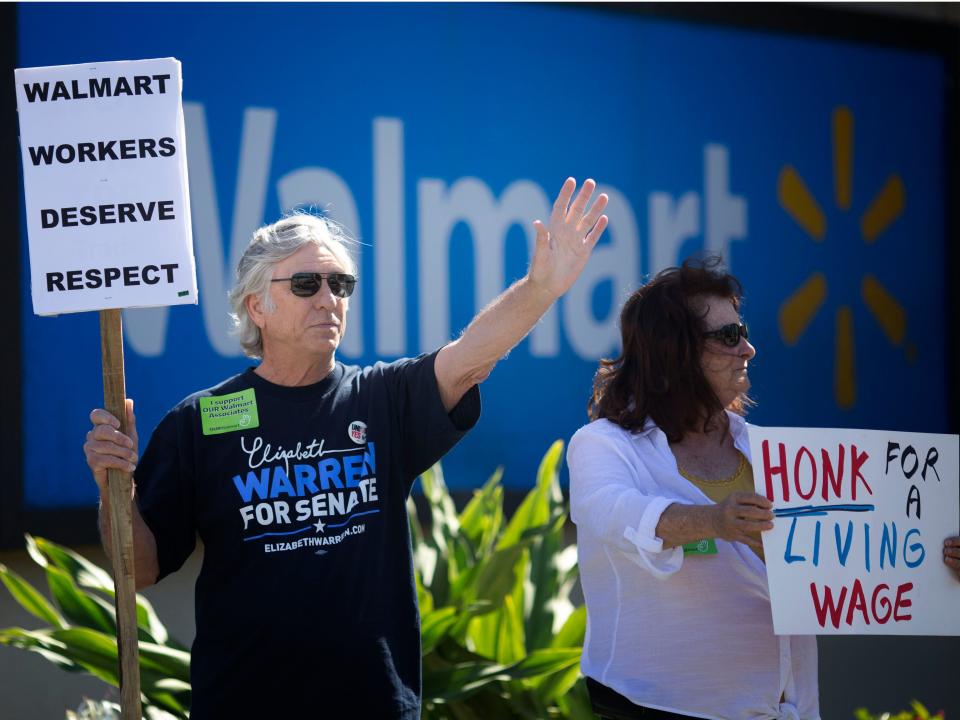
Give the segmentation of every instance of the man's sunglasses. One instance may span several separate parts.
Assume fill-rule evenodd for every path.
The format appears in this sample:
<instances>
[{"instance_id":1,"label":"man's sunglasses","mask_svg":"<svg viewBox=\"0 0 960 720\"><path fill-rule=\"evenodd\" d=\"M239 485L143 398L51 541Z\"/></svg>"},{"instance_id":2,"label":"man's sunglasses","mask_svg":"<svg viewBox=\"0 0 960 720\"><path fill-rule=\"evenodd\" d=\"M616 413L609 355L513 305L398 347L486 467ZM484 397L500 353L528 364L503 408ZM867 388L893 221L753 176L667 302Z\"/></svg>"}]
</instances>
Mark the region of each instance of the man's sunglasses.
<instances>
[{"instance_id":1,"label":"man's sunglasses","mask_svg":"<svg viewBox=\"0 0 960 720\"><path fill-rule=\"evenodd\" d=\"M735 347L739 344L741 337L744 339L749 339L748 328L746 324L731 323L715 330L703 333L703 337L718 340L728 347Z\"/></svg>"},{"instance_id":2,"label":"man's sunglasses","mask_svg":"<svg viewBox=\"0 0 960 720\"><path fill-rule=\"evenodd\" d=\"M271 282L289 281L292 294L299 297L310 297L314 295L320 290L323 280L325 279L333 295L340 298L351 297L358 279L353 275L342 273L322 273L298 272L287 278L274 278Z\"/></svg>"}]
</instances>

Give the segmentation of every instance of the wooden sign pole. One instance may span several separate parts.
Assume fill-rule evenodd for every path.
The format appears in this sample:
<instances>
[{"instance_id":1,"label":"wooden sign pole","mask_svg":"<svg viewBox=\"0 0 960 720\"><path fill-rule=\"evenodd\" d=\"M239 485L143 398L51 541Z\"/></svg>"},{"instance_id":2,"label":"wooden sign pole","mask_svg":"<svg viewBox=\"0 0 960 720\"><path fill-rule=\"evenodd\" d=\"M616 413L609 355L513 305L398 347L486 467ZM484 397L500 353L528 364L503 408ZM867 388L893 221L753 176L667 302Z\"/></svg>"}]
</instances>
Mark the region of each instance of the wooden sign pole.
<instances>
[{"instance_id":1,"label":"wooden sign pole","mask_svg":"<svg viewBox=\"0 0 960 720\"><path fill-rule=\"evenodd\" d=\"M132 479L129 473L111 468L108 472L108 487L111 516L110 533L114 582L122 716L123 720L140 720L141 716L138 650L138 634L136 616L136 594L132 524ZM100 310L101 346L105 409L120 420L122 433L129 433L125 403L126 397L123 346L122 318L120 309Z\"/></svg>"}]
</instances>

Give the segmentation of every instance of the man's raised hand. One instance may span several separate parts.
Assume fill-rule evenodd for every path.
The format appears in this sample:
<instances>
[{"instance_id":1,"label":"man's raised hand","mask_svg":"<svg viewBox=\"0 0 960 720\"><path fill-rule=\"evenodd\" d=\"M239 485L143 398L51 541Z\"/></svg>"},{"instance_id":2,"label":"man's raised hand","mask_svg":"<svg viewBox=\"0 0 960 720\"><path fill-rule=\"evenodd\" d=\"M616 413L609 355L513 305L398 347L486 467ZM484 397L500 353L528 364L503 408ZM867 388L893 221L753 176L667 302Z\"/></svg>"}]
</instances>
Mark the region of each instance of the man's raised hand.
<instances>
[{"instance_id":1,"label":"man's raised hand","mask_svg":"<svg viewBox=\"0 0 960 720\"><path fill-rule=\"evenodd\" d=\"M536 246L528 275L532 282L555 298L565 293L573 284L583 269L594 247L608 224L608 217L602 213L608 202L608 195L600 194L590 206L591 198L596 188L595 180L587 179L571 204L576 186L575 178L568 178L564 183L553 206L548 227L539 220L533 222L537 232Z\"/></svg>"}]
</instances>

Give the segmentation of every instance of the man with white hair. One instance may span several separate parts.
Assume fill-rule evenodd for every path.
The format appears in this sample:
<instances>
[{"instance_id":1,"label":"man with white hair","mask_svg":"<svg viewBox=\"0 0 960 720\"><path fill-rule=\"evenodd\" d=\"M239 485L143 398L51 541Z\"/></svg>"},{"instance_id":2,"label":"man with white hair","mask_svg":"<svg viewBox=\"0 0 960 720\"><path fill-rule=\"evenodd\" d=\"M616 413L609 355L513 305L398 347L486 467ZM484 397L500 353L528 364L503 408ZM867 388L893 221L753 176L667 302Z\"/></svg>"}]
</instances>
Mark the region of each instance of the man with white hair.
<instances>
[{"instance_id":1,"label":"man with white hair","mask_svg":"<svg viewBox=\"0 0 960 720\"><path fill-rule=\"evenodd\" d=\"M205 555L196 588L196 632L191 667L193 720L216 718L419 718L421 689L419 620L405 501L417 476L442 457L480 417L479 384L577 278L607 223L605 194L589 205L596 184L588 179L574 199L575 181L570 177L560 191L547 226L536 221L537 242L528 273L481 311L460 337L432 354L364 368L345 366L334 358L347 324L349 298L357 282L355 267L336 225L312 216L292 216L257 231L240 261L231 300L242 348L260 364L180 402L161 420L139 462L132 401L127 401L130 435L121 434L118 420L102 409L94 410L84 449L101 497L101 536L108 546L107 468L135 472L134 535L137 588L147 587L180 568L201 537Z\"/></svg>"}]
</instances>

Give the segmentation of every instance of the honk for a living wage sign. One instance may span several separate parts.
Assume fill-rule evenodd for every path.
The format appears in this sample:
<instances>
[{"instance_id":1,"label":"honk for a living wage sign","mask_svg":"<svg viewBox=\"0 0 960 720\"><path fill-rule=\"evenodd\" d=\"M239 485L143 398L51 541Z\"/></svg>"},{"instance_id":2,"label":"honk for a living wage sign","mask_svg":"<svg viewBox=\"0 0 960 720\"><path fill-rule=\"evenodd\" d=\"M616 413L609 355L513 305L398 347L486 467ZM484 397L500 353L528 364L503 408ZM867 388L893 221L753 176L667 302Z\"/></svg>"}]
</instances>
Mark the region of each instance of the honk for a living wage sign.
<instances>
[{"instance_id":1,"label":"honk for a living wage sign","mask_svg":"<svg viewBox=\"0 0 960 720\"><path fill-rule=\"evenodd\" d=\"M960 534L960 479L958 475L958 436L865 430L751 427L750 440L756 491L774 502L774 529L762 534L776 634L859 634L960 635L960 582L942 561L942 545L945 538Z\"/></svg>"},{"instance_id":2,"label":"honk for a living wage sign","mask_svg":"<svg viewBox=\"0 0 960 720\"><path fill-rule=\"evenodd\" d=\"M197 303L197 292L193 254L179 60L159 59L17 69L15 75L18 104L34 312L41 315L117 308Z\"/></svg>"}]
</instances>

